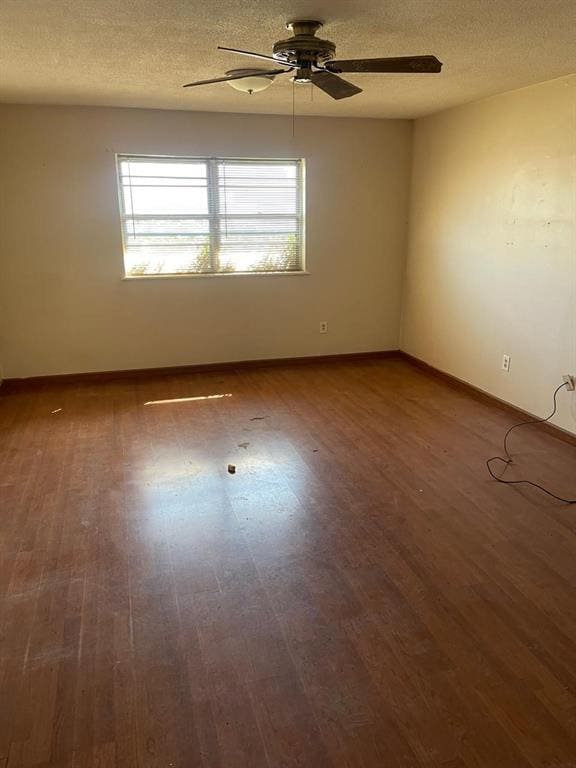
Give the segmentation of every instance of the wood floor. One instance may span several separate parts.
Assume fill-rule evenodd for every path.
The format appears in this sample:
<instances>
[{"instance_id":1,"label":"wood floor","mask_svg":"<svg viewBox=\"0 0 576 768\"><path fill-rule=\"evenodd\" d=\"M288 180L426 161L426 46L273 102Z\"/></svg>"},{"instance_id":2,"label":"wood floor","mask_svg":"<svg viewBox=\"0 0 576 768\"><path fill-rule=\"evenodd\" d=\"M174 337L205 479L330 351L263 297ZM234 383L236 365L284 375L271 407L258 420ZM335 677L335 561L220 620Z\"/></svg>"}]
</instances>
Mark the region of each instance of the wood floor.
<instances>
[{"instance_id":1,"label":"wood floor","mask_svg":"<svg viewBox=\"0 0 576 768\"><path fill-rule=\"evenodd\" d=\"M576 768L576 510L535 492L502 486L488 478L483 460L498 451L503 431L515 418L399 360L162 377L82 385L47 385L36 391L0 395L0 686L0 768L133 768ZM524 472L566 494L576 491L576 448L528 429L511 440Z\"/></svg>"}]
</instances>

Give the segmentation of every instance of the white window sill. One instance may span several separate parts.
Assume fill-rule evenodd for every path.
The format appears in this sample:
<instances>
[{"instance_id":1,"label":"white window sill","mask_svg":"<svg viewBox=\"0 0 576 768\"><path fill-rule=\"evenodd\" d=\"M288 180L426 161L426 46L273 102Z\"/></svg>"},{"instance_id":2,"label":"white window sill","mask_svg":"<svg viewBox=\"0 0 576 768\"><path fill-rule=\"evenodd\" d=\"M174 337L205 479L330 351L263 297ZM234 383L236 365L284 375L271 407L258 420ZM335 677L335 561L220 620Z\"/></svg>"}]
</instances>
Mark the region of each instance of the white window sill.
<instances>
[{"instance_id":1,"label":"white window sill","mask_svg":"<svg viewBox=\"0 0 576 768\"><path fill-rule=\"evenodd\" d=\"M249 277L290 277L311 275L309 271L302 270L300 271L258 272L231 272L215 273L197 274L193 273L173 274L128 275L122 276L121 281L144 281L162 279L193 279Z\"/></svg>"}]
</instances>

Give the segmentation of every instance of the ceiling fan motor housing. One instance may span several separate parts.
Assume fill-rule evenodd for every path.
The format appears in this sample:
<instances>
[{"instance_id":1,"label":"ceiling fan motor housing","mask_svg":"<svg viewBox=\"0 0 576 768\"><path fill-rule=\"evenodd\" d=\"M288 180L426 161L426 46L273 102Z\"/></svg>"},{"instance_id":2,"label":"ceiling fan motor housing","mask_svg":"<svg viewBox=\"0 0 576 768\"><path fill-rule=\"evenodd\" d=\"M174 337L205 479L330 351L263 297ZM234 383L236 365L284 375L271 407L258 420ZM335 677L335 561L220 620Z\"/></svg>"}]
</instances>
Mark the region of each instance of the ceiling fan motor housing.
<instances>
[{"instance_id":1,"label":"ceiling fan motor housing","mask_svg":"<svg viewBox=\"0 0 576 768\"><path fill-rule=\"evenodd\" d=\"M321 65L334 58L336 49L335 44L328 40L319 39L315 35L316 31L323 25L319 21L295 21L287 24L287 28L294 32L293 36L285 40L278 41L273 48L273 56L280 62L291 64L301 70L295 79L299 81L308 81L312 66L317 64Z\"/></svg>"}]
</instances>

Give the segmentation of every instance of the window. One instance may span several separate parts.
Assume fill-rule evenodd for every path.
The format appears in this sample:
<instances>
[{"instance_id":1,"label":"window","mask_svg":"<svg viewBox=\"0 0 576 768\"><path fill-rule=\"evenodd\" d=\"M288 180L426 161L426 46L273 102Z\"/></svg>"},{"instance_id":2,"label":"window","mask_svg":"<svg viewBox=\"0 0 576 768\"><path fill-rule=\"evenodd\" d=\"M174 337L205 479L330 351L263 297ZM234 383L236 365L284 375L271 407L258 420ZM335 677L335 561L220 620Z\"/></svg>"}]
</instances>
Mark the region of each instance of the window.
<instances>
[{"instance_id":1,"label":"window","mask_svg":"<svg viewBox=\"0 0 576 768\"><path fill-rule=\"evenodd\" d=\"M118 170L124 249L125 276L129 277L158 275L293 272L303 272L303 161L137 156L119 155Z\"/></svg>"}]
</instances>

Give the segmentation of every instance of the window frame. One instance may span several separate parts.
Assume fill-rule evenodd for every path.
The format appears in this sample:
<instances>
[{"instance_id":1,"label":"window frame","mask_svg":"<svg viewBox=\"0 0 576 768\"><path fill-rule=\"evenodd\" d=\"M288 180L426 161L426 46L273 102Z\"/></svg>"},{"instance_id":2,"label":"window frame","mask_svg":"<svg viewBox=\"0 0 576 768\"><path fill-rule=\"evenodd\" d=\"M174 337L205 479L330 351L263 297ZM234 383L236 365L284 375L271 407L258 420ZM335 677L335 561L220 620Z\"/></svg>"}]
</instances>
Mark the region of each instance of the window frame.
<instances>
[{"instance_id":1,"label":"window frame","mask_svg":"<svg viewBox=\"0 0 576 768\"><path fill-rule=\"evenodd\" d=\"M115 167L122 247L122 280L189 279L240 277L258 277L301 276L310 274L307 268L306 228L307 212L306 179L306 161L304 157L248 157L208 155L204 156L182 155L139 154L122 152L116 152L115 157ZM299 222L300 250L300 269L296 270L264 271L266 270L236 271L186 272L176 273L158 273L131 275L127 273L125 257L127 248L124 225L126 214L124 203L121 167L121 160L131 160L169 161L173 160L192 161L204 161L207 165L207 176L208 184L215 184L214 171L215 163L209 161L221 161L297 163L301 213ZM211 249L215 238L212 228L212 220L219 220L218 216L209 209L208 216L210 223L210 235Z\"/></svg>"}]
</instances>

